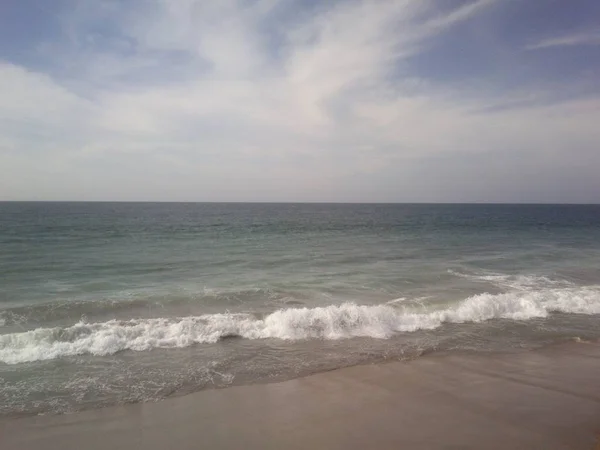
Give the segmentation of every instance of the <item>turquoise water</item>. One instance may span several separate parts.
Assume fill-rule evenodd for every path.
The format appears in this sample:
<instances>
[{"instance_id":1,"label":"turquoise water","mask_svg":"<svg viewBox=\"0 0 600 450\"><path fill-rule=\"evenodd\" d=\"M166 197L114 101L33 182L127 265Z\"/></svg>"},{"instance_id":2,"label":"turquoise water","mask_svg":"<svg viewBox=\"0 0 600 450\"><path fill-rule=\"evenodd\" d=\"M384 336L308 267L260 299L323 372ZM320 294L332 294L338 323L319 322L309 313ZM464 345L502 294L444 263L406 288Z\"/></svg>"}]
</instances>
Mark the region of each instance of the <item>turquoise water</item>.
<instances>
[{"instance_id":1,"label":"turquoise water","mask_svg":"<svg viewBox=\"0 0 600 450\"><path fill-rule=\"evenodd\" d=\"M600 206L463 205L188 204L117 203L0 203L0 414L64 412L119 403L152 400L206 388L289 378L338 367L386 359L412 358L431 351L515 351L575 338L592 339L600 338Z\"/></svg>"}]
</instances>

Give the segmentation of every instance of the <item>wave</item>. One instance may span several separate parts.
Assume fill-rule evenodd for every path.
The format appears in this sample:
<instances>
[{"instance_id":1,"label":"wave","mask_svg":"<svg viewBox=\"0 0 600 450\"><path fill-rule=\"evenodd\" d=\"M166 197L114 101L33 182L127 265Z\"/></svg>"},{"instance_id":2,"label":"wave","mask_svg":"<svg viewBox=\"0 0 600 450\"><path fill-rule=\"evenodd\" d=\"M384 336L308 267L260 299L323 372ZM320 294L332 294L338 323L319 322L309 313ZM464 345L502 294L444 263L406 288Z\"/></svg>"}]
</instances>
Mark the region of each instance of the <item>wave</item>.
<instances>
[{"instance_id":1,"label":"wave","mask_svg":"<svg viewBox=\"0 0 600 450\"><path fill-rule=\"evenodd\" d=\"M450 269L448 272L452 275L477 282L487 282L501 288L509 288L519 290L544 289L547 288L571 287L575 286L572 282L562 279L551 279L545 276L527 275L517 274L519 275L510 275L491 272L477 273L467 273Z\"/></svg>"},{"instance_id":2,"label":"wave","mask_svg":"<svg viewBox=\"0 0 600 450\"><path fill-rule=\"evenodd\" d=\"M267 300L273 303L302 303L302 299L298 293L272 289L267 287L249 287L237 289L217 289L205 287L201 289L176 289L162 293L148 292L123 292L122 295L109 298L99 298L60 300L38 304L13 306L0 311L0 326L13 325L41 325L45 322L66 319L74 317L82 317L133 311L142 309L147 312L151 309L158 311L167 307L206 305L234 306L255 300Z\"/></svg>"},{"instance_id":3,"label":"wave","mask_svg":"<svg viewBox=\"0 0 600 450\"><path fill-rule=\"evenodd\" d=\"M177 318L134 319L124 321L114 320L96 323L80 322L70 327L40 328L25 332L0 335L0 361L9 364L55 359L61 357L87 354L103 356L125 350L144 351L156 348L179 348L201 343L214 343L224 338L301 340L306 339L339 339L356 337L389 338L398 333L437 328L446 323L480 322L492 319L524 320L545 317L554 312L586 314L600 314L600 285L575 288L557 288L528 291L522 290L499 294L478 294L445 308L397 306L389 304L367 306L350 303L312 308L294 308L278 310L261 319L251 314L215 314Z\"/></svg>"}]
</instances>

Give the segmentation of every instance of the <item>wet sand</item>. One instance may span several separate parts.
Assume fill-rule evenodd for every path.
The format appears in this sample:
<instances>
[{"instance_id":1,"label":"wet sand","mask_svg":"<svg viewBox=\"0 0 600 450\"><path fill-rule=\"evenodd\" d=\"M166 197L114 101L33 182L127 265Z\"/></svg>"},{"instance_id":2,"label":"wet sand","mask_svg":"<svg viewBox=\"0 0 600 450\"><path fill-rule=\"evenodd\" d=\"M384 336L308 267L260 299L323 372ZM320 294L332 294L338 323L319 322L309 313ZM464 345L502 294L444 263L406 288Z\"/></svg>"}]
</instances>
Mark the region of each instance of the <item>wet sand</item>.
<instances>
[{"instance_id":1,"label":"wet sand","mask_svg":"<svg viewBox=\"0 0 600 450\"><path fill-rule=\"evenodd\" d=\"M60 416L41 416L0 420L0 446L1 450L138 449L428 449L600 449L600 343L570 343L535 351L496 355L435 354L407 362L397 362L348 368L279 383L236 387L202 392L160 402L114 407Z\"/></svg>"}]
</instances>

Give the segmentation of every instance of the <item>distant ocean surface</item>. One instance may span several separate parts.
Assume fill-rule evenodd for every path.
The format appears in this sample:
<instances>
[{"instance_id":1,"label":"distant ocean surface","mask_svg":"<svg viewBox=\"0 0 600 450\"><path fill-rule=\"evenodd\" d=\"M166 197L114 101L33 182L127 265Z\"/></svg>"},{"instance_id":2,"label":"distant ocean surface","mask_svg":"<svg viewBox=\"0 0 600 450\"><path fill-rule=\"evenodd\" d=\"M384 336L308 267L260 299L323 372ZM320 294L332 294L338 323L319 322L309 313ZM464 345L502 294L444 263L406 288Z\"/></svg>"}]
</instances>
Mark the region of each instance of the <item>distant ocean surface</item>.
<instances>
[{"instance_id":1,"label":"distant ocean surface","mask_svg":"<svg viewBox=\"0 0 600 450\"><path fill-rule=\"evenodd\" d=\"M0 415L62 413L114 404L154 400L208 388L287 379L349 365L417 357L430 352L476 352L521 351L572 339L600 338L600 206L508 205L192 204L158 203L0 203Z\"/></svg>"}]
</instances>

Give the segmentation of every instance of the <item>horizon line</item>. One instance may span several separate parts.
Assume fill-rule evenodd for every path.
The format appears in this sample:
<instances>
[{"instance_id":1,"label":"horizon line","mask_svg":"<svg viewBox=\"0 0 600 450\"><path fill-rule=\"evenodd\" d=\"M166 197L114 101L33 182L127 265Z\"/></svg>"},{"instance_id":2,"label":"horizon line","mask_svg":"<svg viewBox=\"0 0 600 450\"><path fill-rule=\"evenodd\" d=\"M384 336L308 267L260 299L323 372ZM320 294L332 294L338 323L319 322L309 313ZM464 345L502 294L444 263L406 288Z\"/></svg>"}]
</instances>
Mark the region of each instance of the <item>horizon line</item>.
<instances>
[{"instance_id":1,"label":"horizon line","mask_svg":"<svg viewBox=\"0 0 600 450\"><path fill-rule=\"evenodd\" d=\"M438 202L422 201L386 202L363 202L341 201L190 201L168 200L0 200L0 203L124 203L173 204L255 204L290 205L294 204L313 205L508 205L541 206L545 205L550 206L567 206L571 205L576 206L600 206L600 202L595 203L583 202L501 202L493 201L489 202L477 201L467 201L463 202L453 201L442 201Z\"/></svg>"}]
</instances>

